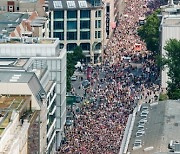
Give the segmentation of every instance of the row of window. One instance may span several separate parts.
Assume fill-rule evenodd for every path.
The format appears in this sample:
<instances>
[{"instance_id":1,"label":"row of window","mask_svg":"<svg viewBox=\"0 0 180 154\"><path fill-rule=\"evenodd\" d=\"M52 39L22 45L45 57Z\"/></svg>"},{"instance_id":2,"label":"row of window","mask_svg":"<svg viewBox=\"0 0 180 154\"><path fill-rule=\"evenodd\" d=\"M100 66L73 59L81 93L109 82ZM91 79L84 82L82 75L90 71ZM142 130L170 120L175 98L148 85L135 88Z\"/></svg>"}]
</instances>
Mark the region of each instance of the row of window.
<instances>
[{"instance_id":1,"label":"row of window","mask_svg":"<svg viewBox=\"0 0 180 154\"><path fill-rule=\"evenodd\" d=\"M67 21L67 30L77 30L77 21ZM54 21L54 30L58 30L56 29L60 30L64 30L64 21ZM80 29L90 29L90 23L91 25L90 20L82 20L84 21L80 21ZM101 20L95 20L95 28L101 28Z\"/></svg>"},{"instance_id":2,"label":"row of window","mask_svg":"<svg viewBox=\"0 0 180 154\"><path fill-rule=\"evenodd\" d=\"M76 48L77 44L75 43L68 43L67 46L67 51L72 51ZM82 49L83 50L91 51L90 50L90 43L81 43L80 46ZM95 49L96 50L100 50L102 47L101 43L97 43L99 44L96 44Z\"/></svg>"},{"instance_id":3,"label":"row of window","mask_svg":"<svg viewBox=\"0 0 180 154\"><path fill-rule=\"evenodd\" d=\"M80 34L80 39L83 40L90 40L90 31L81 31ZM77 40L77 32L67 32L67 40ZM64 32L54 32L54 38L59 38L60 40L64 40Z\"/></svg>"},{"instance_id":4,"label":"row of window","mask_svg":"<svg viewBox=\"0 0 180 154\"><path fill-rule=\"evenodd\" d=\"M80 18L91 18L91 14L90 10L80 10ZM70 10L72 11L67 11L67 17L68 19L77 18L77 11L75 10ZM58 18L63 19L64 17L64 11L54 11L54 19L60 19ZM95 12L95 17L101 17L101 10L99 10Z\"/></svg>"}]
</instances>

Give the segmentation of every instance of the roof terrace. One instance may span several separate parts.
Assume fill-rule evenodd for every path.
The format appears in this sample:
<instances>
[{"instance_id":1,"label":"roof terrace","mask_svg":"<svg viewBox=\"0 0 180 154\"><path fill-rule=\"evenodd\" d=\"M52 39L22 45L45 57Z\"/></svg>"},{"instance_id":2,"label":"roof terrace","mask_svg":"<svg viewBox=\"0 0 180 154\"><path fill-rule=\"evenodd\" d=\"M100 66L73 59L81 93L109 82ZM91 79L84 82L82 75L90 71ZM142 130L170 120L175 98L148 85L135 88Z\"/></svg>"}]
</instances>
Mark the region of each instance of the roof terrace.
<instances>
[{"instance_id":1,"label":"roof terrace","mask_svg":"<svg viewBox=\"0 0 180 154\"><path fill-rule=\"evenodd\" d=\"M21 117L28 117L27 116L28 107L27 109L28 104L28 100L30 100L30 97L28 96L1 96L0 99L0 137L1 135L8 125L13 119L13 111L17 111L19 112ZM28 113L31 114L29 111ZM29 110L30 111L30 107ZM25 115L26 113L26 116Z\"/></svg>"}]
</instances>

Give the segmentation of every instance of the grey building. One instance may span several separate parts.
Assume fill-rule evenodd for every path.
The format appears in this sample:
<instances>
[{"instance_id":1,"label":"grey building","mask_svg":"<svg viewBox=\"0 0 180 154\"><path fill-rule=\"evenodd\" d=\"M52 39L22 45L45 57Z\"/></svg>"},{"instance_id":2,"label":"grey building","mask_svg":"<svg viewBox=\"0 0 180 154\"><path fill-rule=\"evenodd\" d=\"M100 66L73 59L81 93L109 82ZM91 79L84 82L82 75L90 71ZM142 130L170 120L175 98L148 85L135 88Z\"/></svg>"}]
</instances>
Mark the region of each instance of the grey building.
<instances>
[{"instance_id":1,"label":"grey building","mask_svg":"<svg viewBox=\"0 0 180 154\"><path fill-rule=\"evenodd\" d=\"M128 131L127 129L127 134L124 136L123 141L124 146L121 146L122 150L121 148L120 154L126 153L135 154L145 154L143 153L151 154L178 153L180 152L180 114L179 109L180 111L180 101L178 100L169 100L165 101L157 102L150 104L143 104L137 108L136 109L133 116L131 118Z\"/></svg>"},{"instance_id":2,"label":"grey building","mask_svg":"<svg viewBox=\"0 0 180 154\"><path fill-rule=\"evenodd\" d=\"M30 59L23 67L25 70L30 71L35 70L40 68L45 70L45 72L43 73L48 73L49 75L49 79L52 81L51 86L47 87L47 88L50 92L50 94L47 94L48 98L47 107L50 112L51 116L55 116L55 121L53 117L52 120L54 121L49 121L50 124L55 123L55 126L48 126L48 127L52 128L52 132L47 135L52 134L56 138L53 142L55 145L54 150L58 148L64 136L64 127L66 119L66 53L65 49L59 49L59 40L57 39L46 39L28 38L24 39L20 38L10 38L7 40L1 40L0 49L0 56L6 58L30 58ZM48 139L51 143L52 142L51 137ZM53 148L53 144L48 146ZM46 70L46 66L48 69L49 73ZM54 132L52 133L53 129L54 130ZM44 82L46 81L44 78ZM54 129L54 128L51 127L55 127L55 130Z\"/></svg>"}]
</instances>

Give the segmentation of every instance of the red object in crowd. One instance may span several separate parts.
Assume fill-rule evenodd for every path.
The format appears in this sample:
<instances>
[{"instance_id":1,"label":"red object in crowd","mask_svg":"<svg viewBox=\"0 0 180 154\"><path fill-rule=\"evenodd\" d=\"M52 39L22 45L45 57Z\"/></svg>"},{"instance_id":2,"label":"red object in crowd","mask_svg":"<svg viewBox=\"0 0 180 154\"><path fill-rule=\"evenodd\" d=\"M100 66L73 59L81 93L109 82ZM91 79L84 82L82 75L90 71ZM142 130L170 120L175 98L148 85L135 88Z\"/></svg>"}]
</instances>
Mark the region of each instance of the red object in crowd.
<instances>
[{"instance_id":1,"label":"red object in crowd","mask_svg":"<svg viewBox=\"0 0 180 154\"><path fill-rule=\"evenodd\" d=\"M90 80L92 76L92 67L90 66L88 66L87 71L87 80Z\"/></svg>"}]
</instances>

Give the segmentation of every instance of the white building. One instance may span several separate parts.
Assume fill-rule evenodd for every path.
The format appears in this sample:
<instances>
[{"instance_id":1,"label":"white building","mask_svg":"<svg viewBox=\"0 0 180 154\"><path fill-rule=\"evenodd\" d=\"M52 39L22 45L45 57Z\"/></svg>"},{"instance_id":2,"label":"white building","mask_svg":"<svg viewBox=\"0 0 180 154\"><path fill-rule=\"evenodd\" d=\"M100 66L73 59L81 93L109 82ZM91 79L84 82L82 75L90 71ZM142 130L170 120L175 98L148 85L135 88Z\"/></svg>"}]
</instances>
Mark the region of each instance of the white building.
<instances>
[{"instance_id":1,"label":"white building","mask_svg":"<svg viewBox=\"0 0 180 154\"><path fill-rule=\"evenodd\" d=\"M160 45L161 50L161 54L162 56L166 56L166 51L164 50L164 46L165 46L167 41L170 39L175 39L180 40L180 6L178 5L172 5L173 3L173 1L170 1L170 4L165 6L161 7L162 17L160 28L161 40L161 47ZM170 80L167 74L168 72L168 68L169 67L165 66L161 73L161 87L164 92L166 92L166 91L167 85L168 87L167 81L171 81Z\"/></svg>"},{"instance_id":2,"label":"white building","mask_svg":"<svg viewBox=\"0 0 180 154\"><path fill-rule=\"evenodd\" d=\"M47 104L48 104L48 110L50 109L51 113L49 114L53 114L56 118L55 122L51 121L52 122L56 124L55 128L56 128L55 132L51 133L53 132L47 133L51 136L50 134L51 134L56 137L56 140L52 142L54 143L55 141L56 145L56 150L60 145L61 141L64 135L64 127L66 119L66 52L64 49L60 50L59 47L59 40L57 39L47 39L27 38L23 39L19 38L10 38L8 39L3 41L0 45L0 56L6 58L10 57L13 58L30 58L30 59L24 66L25 69L29 71L42 67L48 66L49 76L50 80L53 81L52 86L51 85L47 91L51 92L47 95L48 99L50 96L50 98ZM50 143L53 139L51 141L51 137L49 139ZM52 144L47 146L52 147ZM55 107L53 103L53 102L55 101ZM53 127L52 129L48 128L53 131ZM54 114L55 111L55 116Z\"/></svg>"},{"instance_id":3,"label":"white building","mask_svg":"<svg viewBox=\"0 0 180 154\"><path fill-rule=\"evenodd\" d=\"M38 153L43 153L46 148L46 129L47 117L43 115L47 115L46 109L46 105L45 101L41 96L45 93L39 81L34 73L30 73L19 71L13 72L15 71L0 71L0 95L1 93L0 100L0 153L16 154L20 154L31 153L29 154Z\"/></svg>"}]
</instances>

